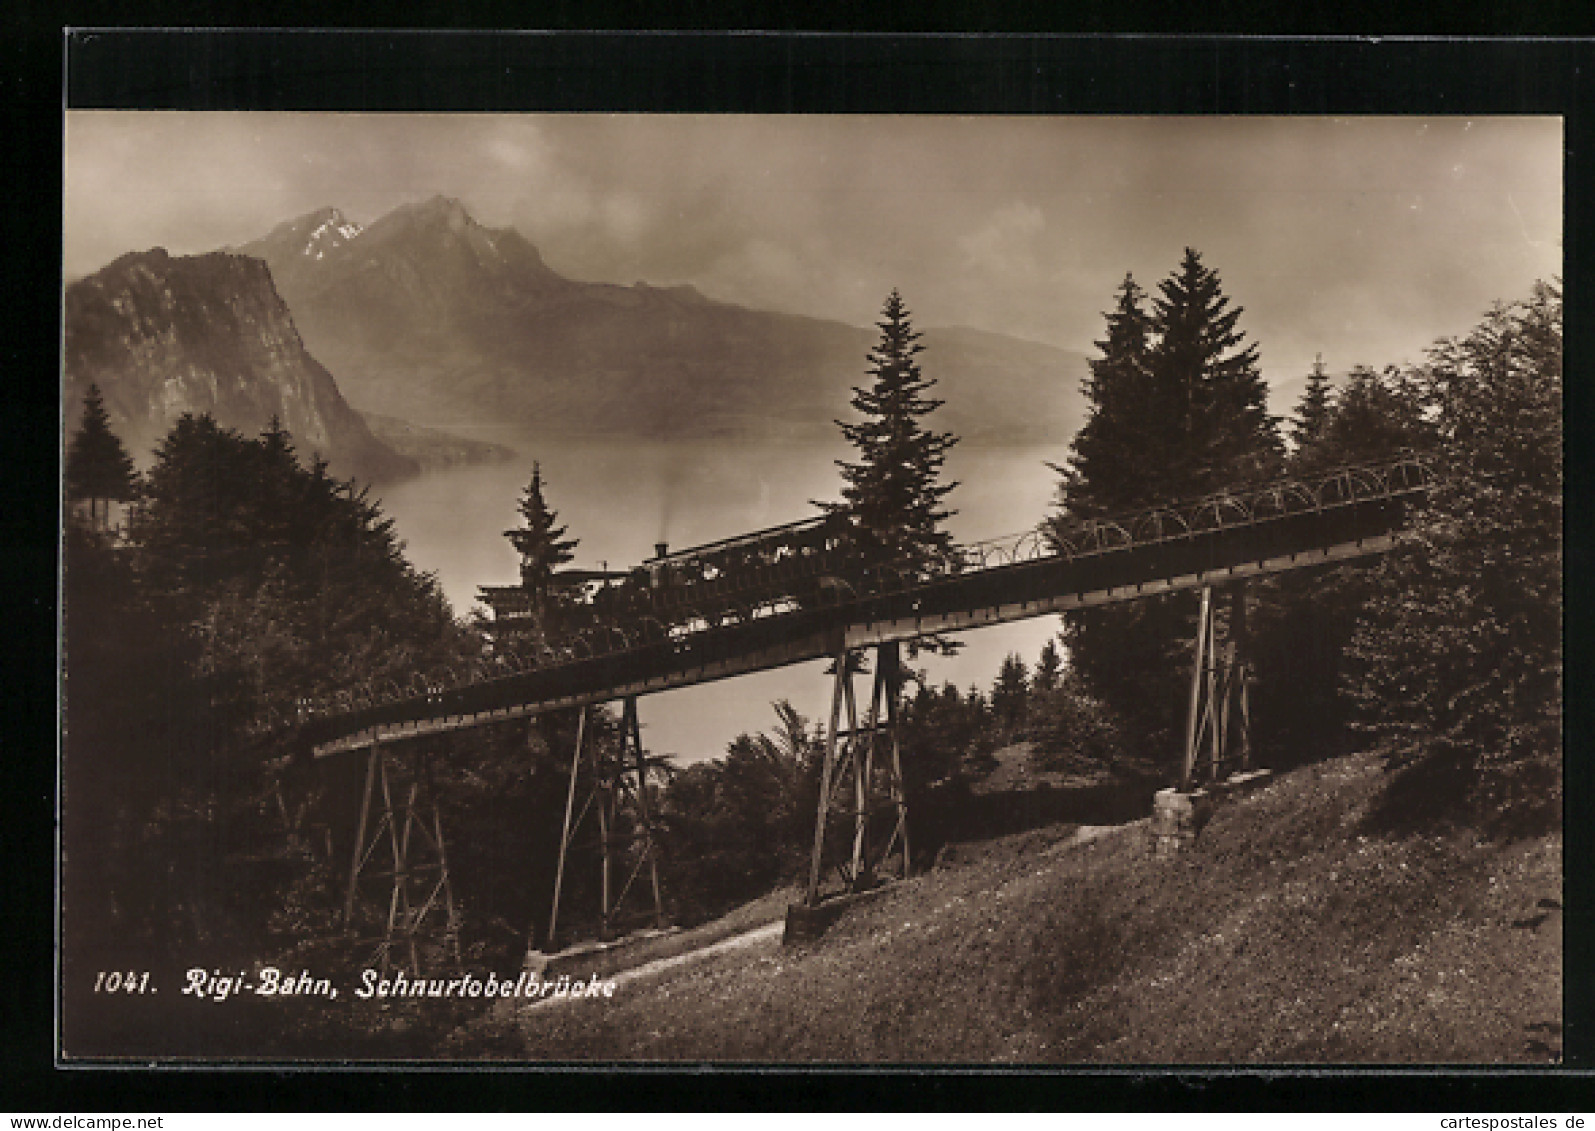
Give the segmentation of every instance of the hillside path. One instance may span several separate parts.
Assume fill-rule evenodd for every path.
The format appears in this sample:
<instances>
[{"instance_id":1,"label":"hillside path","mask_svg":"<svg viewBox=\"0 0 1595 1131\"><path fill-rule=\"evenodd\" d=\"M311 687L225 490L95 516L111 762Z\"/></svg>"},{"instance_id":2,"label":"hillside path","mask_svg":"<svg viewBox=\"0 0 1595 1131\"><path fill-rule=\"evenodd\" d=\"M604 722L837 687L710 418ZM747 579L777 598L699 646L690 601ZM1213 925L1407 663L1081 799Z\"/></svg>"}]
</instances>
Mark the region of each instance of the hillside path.
<instances>
[{"instance_id":1,"label":"hillside path","mask_svg":"<svg viewBox=\"0 0 1595 1131\"><path fill-rule=\"evenodd\" d=\"M617 988L633 981L648 977L680 965L726 951L745 948L772 939L780 940L786 921L782 918L744 932L726 937L704 947L656 960L616 973L608 980L613 981ZM573 999L567 996L542 998L520 1007L522 1013Z\"/></svg>"}]
</instances>

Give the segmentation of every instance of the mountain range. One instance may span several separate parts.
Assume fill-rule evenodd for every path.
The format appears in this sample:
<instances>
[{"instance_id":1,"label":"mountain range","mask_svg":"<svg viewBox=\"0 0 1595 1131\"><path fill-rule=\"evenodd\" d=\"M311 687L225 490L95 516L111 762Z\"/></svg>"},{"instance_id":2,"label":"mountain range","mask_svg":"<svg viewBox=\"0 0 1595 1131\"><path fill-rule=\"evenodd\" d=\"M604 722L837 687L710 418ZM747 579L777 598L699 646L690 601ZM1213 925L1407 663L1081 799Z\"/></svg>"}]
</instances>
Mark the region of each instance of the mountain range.
<instances>
[{"instance_id":1,"label":"mountain range","mask_svg":"<svg viewBox=\"0 0 1595 1131\"><path fill-rule=\"evenodd\" d=\"M763 311L707 298L691 286L620 285L572 280L553 270L517 231L483 227L458 200L441 197L400 207L362 229L331 207L289 221L235 251L265 260L310 352L330 368L352 404L433 426L512 424L525 436L597 435L666 438L834 433L836 418L848 415L850 388L866 381L866 356L877 340L876 331L834 321ZM966 327L923 331L921 364L944 402L934 426L973 438L1065 443L1080 423L1084 355Z\"/></svg>"},{"instance_id":2,"label":"mountain range","mask_svg":"<svg viewBox=\"0 0 1595 1131\"><path fill-rule=\"evenodd\" d=\"M64 392L70 420L90 382L99 385L114 424L137 457L154 447L182 412L210 412L223 424L252 434L276 415L304 453L320 452L338 474L380 483L451 463L506 458L507 450L437 431L490 424L516 439L593 436L648 439L835 435L836 419L850 417L850 388L867 382L867 355L878 339L873 329L714 301L690 286L621 285L574 280L554 271L517 231L481 226L459 201L442 197L399 207L364 228L330 207L284 222L253 243L202 255L173 257L161 248L127 254L93 275L68 284L64 298ZM1081 422L1084 355L979 329L924 329L921 365L944 403L931 425L977 441L1065 444Z\"/></svg>"}]
</instances>

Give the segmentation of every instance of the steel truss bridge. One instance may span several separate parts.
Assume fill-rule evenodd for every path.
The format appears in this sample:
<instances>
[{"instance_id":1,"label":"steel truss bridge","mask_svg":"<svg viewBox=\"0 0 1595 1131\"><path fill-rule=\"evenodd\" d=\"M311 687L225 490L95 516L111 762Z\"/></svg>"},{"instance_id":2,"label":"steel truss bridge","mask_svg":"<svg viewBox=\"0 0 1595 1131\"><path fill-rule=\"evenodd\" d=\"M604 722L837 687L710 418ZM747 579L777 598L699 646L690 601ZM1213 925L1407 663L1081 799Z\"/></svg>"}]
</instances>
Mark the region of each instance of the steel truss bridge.
<instances>
[{"instance_id":1,"label":"steel truss bridge","mask_svg":"<svg viewBox=\"0 0 1595 1131\"><path fill-rule=\"evenodd\" d=\"M1409 456L1228 490L1125 514L1077 521L1054 520L1023 533L961 546L928 567L911 570L874 566L845 573L821 534L823 518L776 529L785 550L758 553L757 534L650 560L655 564L712 578L725 547L738 547L764 598L682 610L670 621L646 613L614 614L525 670L469 675L457 683L360 703L348 701L311 713L299 733L316 760L359 752L369 758L345 910L352 921L362 883L372 875L391 880L383 957L407 945L412 967L418 964L416 941L432 916L454 919L441 826L422 802L423 770L393 789L401 771L383 752L396 743L571 708L581 708L555 895L546 935L553 946L566 858L585 819L595 813L603 856L602 923L607 934L629 892L652 886L654 921L662 920L644 757L636 720L637 697L822 658L833 658L834 684L808 897L819 902L826 842L839 840L838 819L850 825L851 853L836 868L849 891L869 886L890 862L906 876L910 854L895 717L903 676L897 650L904 641L1187 590L1202 592L1181 787L1246 765L1248 712L1243 600L1234 582L1384 553L1407 528L1432 479L1425 461ZM626 705L619 756L583 739L588 707L618 700ZM853 688L856 652L876 649L873 684L862 719ZM1212 589L1231 585L1228 641L1221 641ZM386 844L391 849L392 871L373 869ZM614 864L630 874L622 886L610 884ZM704 592L725 590L731 579L717 578Z\"/></svg>"}]
</instances>

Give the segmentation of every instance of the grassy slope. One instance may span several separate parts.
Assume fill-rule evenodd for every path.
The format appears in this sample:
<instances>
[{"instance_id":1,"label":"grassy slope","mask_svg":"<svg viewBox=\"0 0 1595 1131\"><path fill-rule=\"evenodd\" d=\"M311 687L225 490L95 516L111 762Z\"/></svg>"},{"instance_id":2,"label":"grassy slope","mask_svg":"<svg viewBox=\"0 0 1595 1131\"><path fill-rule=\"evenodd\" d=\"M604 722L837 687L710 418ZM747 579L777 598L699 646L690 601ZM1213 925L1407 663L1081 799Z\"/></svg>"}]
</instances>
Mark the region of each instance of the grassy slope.
<instances>
[{"instance_id":1,"label":"grassy slope","mask_svg":"<svg viewBox=\"0 0 1595 1131\"><path fill-rule=\"evenodd\" d=\"M816 946L784 950L772 944L716 955L628 985L612 1001L569 1003L525 1013L515 1030L480 1031L455 1052L549 1059L1009 1062L1545 1062L1560 1049L1561 913L1536 907L1541 898L1560 900L1561 838L1487 844L1470 834L1380 835L1364 819L1384 777L1375 759L1359 755L1299 771L1220 809L1192 849L1177 858L1152 858L1143 827L1133 826L1086 843L1071 843L1069 826L1053 826L956 854L957 865L915 879L846 917Z\"/></svg>"}]
</instances>

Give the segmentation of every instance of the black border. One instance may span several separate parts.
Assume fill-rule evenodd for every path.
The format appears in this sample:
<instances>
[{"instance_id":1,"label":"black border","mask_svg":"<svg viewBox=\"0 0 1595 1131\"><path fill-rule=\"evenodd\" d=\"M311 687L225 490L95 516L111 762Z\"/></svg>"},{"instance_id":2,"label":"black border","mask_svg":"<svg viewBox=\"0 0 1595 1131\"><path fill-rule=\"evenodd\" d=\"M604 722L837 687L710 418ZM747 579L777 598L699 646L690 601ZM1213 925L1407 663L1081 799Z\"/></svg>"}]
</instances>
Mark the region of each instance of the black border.
<instances>
[{"instance_id":1,"label":"black border","mask_svg":"<svg viewBox=\"0 0 1595 1131\"><path fill-rule=\"evenodd\" d=\"M256 31L82 32L71 33L67 102L75 108L433 111L577 111L811 113L1231 114L1514 113L1580 115L1578 63L1589 58L1588 46L1554 41L1022 36L908 36L884 34L639 32L631 33Z\"/></svg>"},{"instance_id":2,"label":"black border","mask_svg":"<svg viewBox=\"0 0 1595 1131\"><path fill-rule=\"evenodd\" d=\"M191 31L178 36L146 31L74 33L66 81L62 28L30 26L6 56L11 181L3 209L6 307L26 333L7 335L7 420L12 423L0 547L28 657L54 654L60 187L62 94L73 107L308 109L1006 113L1559 114L1567 138L1566 217L1568 371L1588 372L1592 296L1577 285L1588 278L1592 135L1588 75L1595 73L1595 42L1454 40L743 34ZM11 883L22 878L23 930L12 929L0 978L0 1053L9 1067L0 1106L50 1111L409 1106L504 1107L662 1105L685 1108L881 1106L1202 1109L1546 1110L1559 1102L1579 1109L1589 1092L1572 1073L1197 1070L1013 1075L987 1071L722 1071L706 1082L687 1069L511 1074L457 1068L407 1071L53 1069L53 874L38 863L53 859L54 664L38 662L4 683L10 810L1 828ZM1578 586L1568 586L1567 1064L1595 1066L1595 986L1591 982L1591 771L1579 749L1588 718L1578 676L1590 605ZM1578 425L1589 418L1589 390L1577 379L1568 382L1568 496L1587 499L1591 470ZM1558 30L1557 4L1517 3L1485 21L1530 34ZM1569 507L1567 577L1586 575L1589 514ZM747 26L801 27L800 17L757 6L741 17ZM1246 4L1208 12L1208 27L1246 25ZM1087 5L1083 25L1098 31L1114 18L1107 5ZM542 26L567 27L592 9L562 8ZM709 14L687 6L675 26L703 26ZM1324 30L1323 11L1313 9L1296 26ZM1411 30L1389 13L1379 30ZM1462 14L1449 30L1477 31ZM610 16L609 26L637 26L638 21Z\"/></svg>"}]
</instances>

